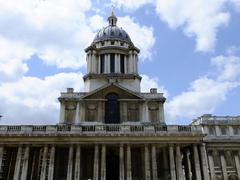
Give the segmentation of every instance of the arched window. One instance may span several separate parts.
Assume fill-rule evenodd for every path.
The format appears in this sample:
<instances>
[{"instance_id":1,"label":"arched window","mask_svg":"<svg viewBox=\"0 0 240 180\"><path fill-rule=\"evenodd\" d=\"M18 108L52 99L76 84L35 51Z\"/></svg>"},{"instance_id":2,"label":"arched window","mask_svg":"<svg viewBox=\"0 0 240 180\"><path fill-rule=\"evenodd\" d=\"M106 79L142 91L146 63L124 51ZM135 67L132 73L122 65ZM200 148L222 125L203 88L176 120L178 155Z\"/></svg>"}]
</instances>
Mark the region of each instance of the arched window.
<instances>
[{"instance_id":1,"label":"arched window","mask_svg":"<svg viewBox=\"0 0 240 180\"><path fill-rule=\"evenodd\" d=\"M120 112L119 103L118 99L119 99L118 95L114 93L109 93L106 97L107 100L105 104L105 123L120 123Z\"/></svg>"}]
</instances>

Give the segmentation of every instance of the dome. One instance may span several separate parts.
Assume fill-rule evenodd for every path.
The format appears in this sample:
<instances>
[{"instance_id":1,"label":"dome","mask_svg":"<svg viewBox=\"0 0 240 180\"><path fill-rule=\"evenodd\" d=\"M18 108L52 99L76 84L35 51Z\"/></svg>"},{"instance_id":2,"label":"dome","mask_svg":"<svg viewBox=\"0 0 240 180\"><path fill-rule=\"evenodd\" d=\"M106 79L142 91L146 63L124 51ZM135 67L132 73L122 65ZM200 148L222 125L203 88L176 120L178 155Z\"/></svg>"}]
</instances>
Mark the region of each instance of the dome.
<instances>
[{"instance_id":1,"label":"dome","mask_svg":"<svg viewBox=\"0 0 240 180\"><path fill-rule=\"evenodd\" d=\"M93 42L97 42L107 40L119 40L124 41L128 43L132 44L132 42L129 36L126 31L121 28L117 26L117 18L114 14L114 12L112 12L112 15L108 17L109 24L108 26L103 28L99 31L95 37Z\"/></svg>"},{"instance_id":2,"label":"dome","mask_svg":"<svg viewBox=\"0 0 240 180\"><path fill-rule=\"evenodd\" d=\"M118 26L113 26L109 25L109 26L102 28L97 34L94 39L94 42L102 41L107 40L120 40L125 41L131 44L132 44L132 42L129 36L126 31L121 28L117 27Z\"/></svg>"}]
</instances>

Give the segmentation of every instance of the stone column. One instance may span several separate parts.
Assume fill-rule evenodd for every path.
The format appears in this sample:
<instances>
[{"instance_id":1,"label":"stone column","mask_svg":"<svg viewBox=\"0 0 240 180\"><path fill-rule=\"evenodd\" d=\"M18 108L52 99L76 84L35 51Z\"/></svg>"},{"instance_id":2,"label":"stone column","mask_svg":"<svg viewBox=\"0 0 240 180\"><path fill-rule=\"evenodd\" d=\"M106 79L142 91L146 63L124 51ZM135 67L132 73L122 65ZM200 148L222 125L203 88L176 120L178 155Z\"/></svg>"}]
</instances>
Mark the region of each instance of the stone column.
<instances>
[{"instance_id":1,"label":"stone column","mask_svg":"<svg viewBox=\"0 0 240 180\"><path fill-rule=\"evenodd\" d=\"M117 73L120 73L120 55L116 53L115 54L115 63L114 61L115 65L115 71L113 72Z\"/></svg>"},{"instance_id":2,"label":"stone column","mask_svg":"<svg viewBox=\"0 0 240 180\"><path fill-rule=\"evenodd\" d=\"M97 73L97 64L96 57L96 53L97 52L93 51L92 58L92 73Z\"/></svg>"},{"instance_id":3,"label":"stone column","mask_svg":"<svg viewBox=\"0 0 240 180\"><path fill-rule=\"evenodd\" d=\"M19 146L18 149L16 160L15 168L14 173L13 180L18 180L20 175L21 162L22 156L22 146Z\"/></svg>"},{"instance_id":4,"label":"stone column","mask_svg":"<svg viewBox=\"0 0 240 180\"><path fill-rule=\"evenodd\" d=\"M23 164L21 176L21 180L23 180L27 179L28 164L29 154L29 147L26 147L24 153L23 160Z\"/></svg>"},{"instance_id":5,"label":"stone column","mask_svg":"<svg viewBox=\"0 0 240 180\"><path fill-rule=\"evenodd\" d=\"M158 180L157 166L157 162L156 159L157 161L156 156L156 146L154 145L152 145L152 174L153 180Z\"/></svg>"},{"instance_id":6,"label":"stone column","mask_svg":"<svg viewBox=\"0 0 240 180\"><path fill-rule=\"evenodd\" d=\"M3 158L4 148L2 147L0 147L0 172L2 172L2 164Z\"/></svg>"},{"instance_id":7,"label":"stone column","mask_svg":"<svg viewBox=\"0 0 240 180\"><path fill-rule=\"evenodd\" d=\"M211 180L215 180L216 176L215 175L215 171L213 157L213 152L212 154L208 156L209 163L210 173Z\"/></svg>"},{"instance_id":8,"label":"stone column","mask_svg":"<svg viewBox=\"0 0 240 180\"><path fill-rule=\"evenodd\" d=\"M127 58L125 54L124 57L124 73L127 74L128 73L127 66Z\"/></svg>"},{"instance_id":9,"label":"stone column","mask_svg":"<svg viewBox=\"0 0 240 180\"><path fill-rule=\"evenodd\" d=\"M101 154L101 180L105 180L106 178L106 146L104 145L102 145Z\"/></svg>"},{"instance_id":10,"label":"stone column","mask_svg":"<svg viewBox=\"0 0 240 180\"><path fill-rule=\"evenodd\" d=\"M183 180L184 178L183 173L182 162L182 158L180 148L179 144L176 148L176 163L177 167L176 165L177 173L178 180Z\"/></svg>"},{"instance_id":11,"label":"stone column","mask_svg":"<svg viewBox=\"0 0 240 180\"><path fill-rule=\"evenodd\" d=\"M66 102L62 101L60 103L60 124L64 123L65 119L65 103Z\"/></svg>"},{"instance_id":12,"label":"stone column","mask_svg":"<svg viewBox=\"0 0 240 180\"><path fill-rule=\"evenodd\" d=\"M198 149L197 145L193 145L194 158L195 164L195 170L196 180L202 180L201 173L200 165L199 158Z\"/></svg>"},{"instance_id":13,"label":"stone column","mask_svg":"<svg viewBox=\"0 0 240 180\"><path fill-rule=\"evenodd\" d=\"M151 179L150 164L149 152L149 148L148 145L146 145L144 146L144 150L145 156L144 154L145 166L145 180L150 180Z\"/></svg>"},{"instance_id":14,"label":"stone column","mask_svg":"<svg viewBox=\"0 0 240 180\"><path fill-rule=\"evenodd\" d=\"M71 145L69 149L68 166L67 176L67 180L72 180L72 176L73 166L73 145Z\"/></svg>"},{"instance_id":15,"label":"stone column","mask_svg":"<svg viewBox=\"0 0 240 180\"><path fill-rule=\"evenodd\" d=\"M40 180L45 180L46 178L46 171L47 165L48 151L48 146L45 146L43 151L42 164L41 171Z\"/></svg>"},{"instance_id":16,"label":"stone column","mask_svg":"<svg viewBox=\"0 0 240 180\"><path fill-rule=\"evenodd\" d=\"M220 157L222 170L224 180L228 178L227 174L226 163L225 158L223 153L220 153Z\"/></svg>"},{"instance_id":17,"label":"stone column","mask_svg":"<svg viewBox=\"0 0 240 180\"><path fill-rule=\"evenodd\" d=\"M55 146L52 146L50 152L49 166L48 169L48 180L53 180L54 170L54 165L55 151Z\"/></svg>"},{"instance_id":18,"label":"stone column","mask_svg":"<svg viewBox=\"0 0 240 180\"><path fill-rule=\"evenodd\" d=\"M186 156L187 162L186 161L187 165L187 169L188 171L187 178L188 180L192 180L192 171L190 157L190 152L188 148L186 152Z\"/></svg>"},{"instance_id":19,"label":"stone column","mask_svg":"<svg viewBox=\"0 0 240 180\"><path fill-rule=\"evenodd\" d=\"M104 68L105 72L106 73L110 73L110 54L105 54L105 70Z\"/></svg>"},{"instance_id":20,"label":"stone column","mask_svg":"<svg viewBox=\"0 0 240 180\"><path fill-rule=\"evenodd\" d=\"M129 67L128 65L129 69L129 73L132 74L133 72L133 55L132 51L130 51L129 58Z\"/></svg>"},{"instance_id":21,"label":"stone column","mask_svg":"<svg viewBox=\"0 0 240 180\"><path fill-rule=\"evenodd\" d=\"M238 153L234 155L235 163L237 171L238 176L240 179L240 163L239 159L240 155L240 152L238 152Z\"/></svg>"},{"instance_id":22,"label":"stone column","mask_svg":"<svg viewBox=\"0 0 240 180\"><path fill-rule=\"evenodd\" d=\"M131 149L130 145L127 145L127 175L126 173L127 177L127 180L132 180L132 176L131 165Z\"/></svg>"},{"instance_id":23,"label":"stone column","mask_svg":"<svg viewBox=\"0 0 240 180\"><path fill-rule=\"evenodd\" d=\"M176 173L175 162L174 151L173 146L170 146L169 149L169 153L170 167L171 180L176 180Z\"/></svg>"},{"instance_id":24,"label":"stone column","mask_svg":"<svg viewBox=\"0 0 240 180\"><path fill-rule=\"evenodd\" d=\"M204 180L210 180L208 169L207 155L206 151L206 147L204 143L200 146L201 157L202 165L202 167Z\"/></svg>"},{"instance_id":25,"label":"stone column","mask_svg":"<svg viewBox=\"0 0 240 180\"><path fill-rule=\"evenodd\" d=\"M77 102L76 109L75 118L75 122L76 124L80 124L80 102Z\"/></svg>"},{"instance_id":26,"label":"stone column","mask_svg":"<svg viewBox=\"0 0 240 180\"><path fill-rule=\"evenodd\" d=\"M93 176L93 180L98 180L99 168L99 146L97 145L95 145L94 156L94 163Z\"/></svg>"},{"instance_id":27,"label":"stone column","mask_svg":"<svg viewBox=\"0 0 240 180\"><path fill-rule=\"evenodd\" d=\"M79 145L77 145L76 150L75 166L74 180L80 180L80 176L81 170L80 172L81 168L80 170L81 166L81 146Z\"/></svg>"},{"instance_id":28,"label":"stone column","mask_svg":"<svg viewBox=\"0 0 240 180\"><path fill-rule=\"evenodd\" d=\"M123 144L120 144L119 155L119 170L120 174L119 172L119 178L120 180L124 180L125 175L124 172L125 174L124 170L125 166L124 168L124 148Z\"/></svg>"}]
</instances>

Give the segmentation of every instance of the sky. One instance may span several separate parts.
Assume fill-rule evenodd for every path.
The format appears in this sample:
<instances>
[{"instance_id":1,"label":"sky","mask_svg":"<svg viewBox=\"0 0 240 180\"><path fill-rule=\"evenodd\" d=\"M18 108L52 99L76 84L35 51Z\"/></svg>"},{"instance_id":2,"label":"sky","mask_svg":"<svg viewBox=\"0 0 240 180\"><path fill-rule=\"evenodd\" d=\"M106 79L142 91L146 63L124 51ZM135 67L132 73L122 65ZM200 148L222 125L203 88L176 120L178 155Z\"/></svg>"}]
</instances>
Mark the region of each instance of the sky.
<instances>
[{"instance_id":1,"label":"sky","mask_svg":"<svg viewBox=\"0 0 240 180\"><path fill-rule=\"evenodd\" d=\"M20 4L18 0L0 0L0 112L2 116L0 124L57 124L59 119L59 103L57 99L66 88L72 87L77 91L84 91L84 84L82 78L86 71L85 49L90 45L99 29L107 25L107 18L110 14L112 4L118 19L118 25L127 31L135 45L141 50L139 58L139 72L142 77L141 91L148 92L151 87L157 87L159 92L163 92L167 100L165 104L165 116L167 124L190 124L192 120L204 114L211 114L219 116L236 116L240 114L240 0L115 0L21 0Z\"/></svg>"}]
</instances>

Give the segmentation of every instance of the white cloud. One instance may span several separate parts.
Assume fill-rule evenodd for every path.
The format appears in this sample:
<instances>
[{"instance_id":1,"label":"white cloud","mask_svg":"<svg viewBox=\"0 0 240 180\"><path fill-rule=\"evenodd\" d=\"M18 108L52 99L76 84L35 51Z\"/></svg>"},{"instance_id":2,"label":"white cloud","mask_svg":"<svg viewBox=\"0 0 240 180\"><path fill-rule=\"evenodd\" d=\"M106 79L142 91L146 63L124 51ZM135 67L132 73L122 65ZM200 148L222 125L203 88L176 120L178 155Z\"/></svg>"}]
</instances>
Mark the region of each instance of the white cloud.
<instances>
[{"instance_id":1,"label":"white cloud","mask_svg":"<svg viewBox=\"0 0 240 180\"><path fill-rule=\"evenodd\" d=\"M112 0L111 2L117 6L118 8L122 7L129 10L134 10L139 8L146 4L154 2L154 0Z\"/></svg>"},{"instance_id":2,"label":"white cloud","mask_svg":"<svg viewBox=\"0 0 240 180\"><path fill-rule=\"evenodd\" d=\"M211 62L214 67L216 67L215 76L211 78L206 76L201 77L197 79L191 83L189 89L174 97L170 101L166 103L166 109L167 119L173 122L178 118L194 118L203 114L209 113L213 113L218 106L225 101L229 93L235 88L240 88L240 57L232 56L218 56L211 59Z\"/></svg>"},{"instance_id":3,"label":"white cloud","mask_svg":"<svg viewBox=\"0 0 240 180\"><path fill-rule=\"evenodd\" d=\"M167 22L171 28L183 27L184 32L187 36L192 37L192 36L196 38L196 50L206 52L214 50L216 41L216 37L218 29L222 26L227 24L229 20L230 16L228 12L225 12L224 7L226 0L211 1L205 0L194 0L196 1L187 0L183 2L181 0L167 1L157 0L157 12L163 21Z\"/></svg>"},{"instance_id":4,"label":"white cloud","mask_svg":"<svg viewBox=\"0 0 240 180\"><path fill-rule=\"evenodd\" d=\"M149 4L156 6L156 13L159 15L160 19L168 24L170 28L176 29L177 28L181 28L186 36L196 39L196 51L205 52L210 52L214 51L217 40L217 33L220 28L227 25L230 19L229 3L233 5L236 9L240 11L240 0L218 0L214 1L204 0L184 0L186 1L178 0L169 0L171 1L163 0L155 0L157 1L149 0L112 0L112 2L116 4L118 8L123 8L129 10L136 10L144 5Z\"/></svg>"},{"instance_id":5,"label":"white cloud","mask_svg":"<svg viewBox=\"0 0 240 180\"><path fill-rule=\"evenodd\" d=\"M219 75L217 79L221 81L232 80L230 81L235 80L240 77L240 57L234 56L218 56L216 57L211 59L211 63L215 66L217 67Z\"/></svg>"},{"instance_id":6,"label":"white cloud","mask_svg":"<svg viewBox=\"0 0 240 180\"><path fill-rule=\"evenodd\" d=\"M6 80L15 80L23 76L28 70L28 68L24 60L29 59L33 51L33 49L29 47L27 47L24 43L15 41L11 41L0 36L0 82Z\"/></svg>"},{"instance_id":7,"label":"white cloud","mask_svg":"<svg viewBox=\"0 0 240 180\"><path fill-rule=\"evenodd\" d=\"M140 25L133 19L128 16L124 16L126 17L121 17L117 18L119 19L118 25L124 29L128 33L131 38L132 42L141 50L140 54L140 58L145 59L151 59L152 52L152 48L155 42L155 38L153 34L153 29L152 27L142 26Z\"/></svg>"},{"instance_id":8,"label":"white cloud","mask_svg":"<svg viewBox=\"0 0 240 180\"><path fill-rule=\"evenodd\" d=\"M80 1L76 0L22 0L20 4L17 0L10 0L8 1L0 1L0 66L3 67L9 66L8 72L1 70L0 75L6 79L15 79L20 78L27 72L28 68L26 62L31 56L35 55L39 57L47 64L55 65L59 68L66 68L66 67L75 69L85 65L85 55L84 50L91 42L94 35L85 14L91 7L91 0L84 0Z\"/></svg>"},{"instance_id":9,"label":"white cloud","mask_svg":"<svg viewBox=\"0 0 240 180\"><path fill-rule=\"evenodd\" d=\"M58 122L59 114L59 103L57 99L60 95L60 92L66 91L66 88L73 87L77 91L83 90L83 82L81 73L60 73L52 76L48 76L43 79L41 79L34 77L24 77L18 81L6 83L0 85L0 102L1 100L0 107L1 113L3 116L1 124L54 124Z\"/></svg>"},{"instance_id":10,"label":"white cloud","mask_svg":"<svg viewBox=\"0 0 240 180\"><path fill-rule=\"evenodd\" d=\"M159 86L158 79L155 77L152 78L147 75L143 74L140 76L142 77L141 84L141 92L150 92L150 89L153 88L157 88L157 89L159 93L164 93L164 97L168 97L168 92L163 86Z\"/></svg>"},{"instance_id":11,"label":"white cloud","mask_svg":"<svg viewBox=\"0 0 240 180\"><path fill-rule=\"evenodd\" d=\"M213 113L216 108L225 100L228 93L234 88L239 87L240 83L234 82L226 82L216 81L212 79L206 77L202 77L198 79L191 83L190 88L186 91L172 98L172 100L166 104L166 112L167 120L170 121L174 121L174 119L181 118L193 118L201 115L207 113Z\"/></svg>"}]
</instances>

